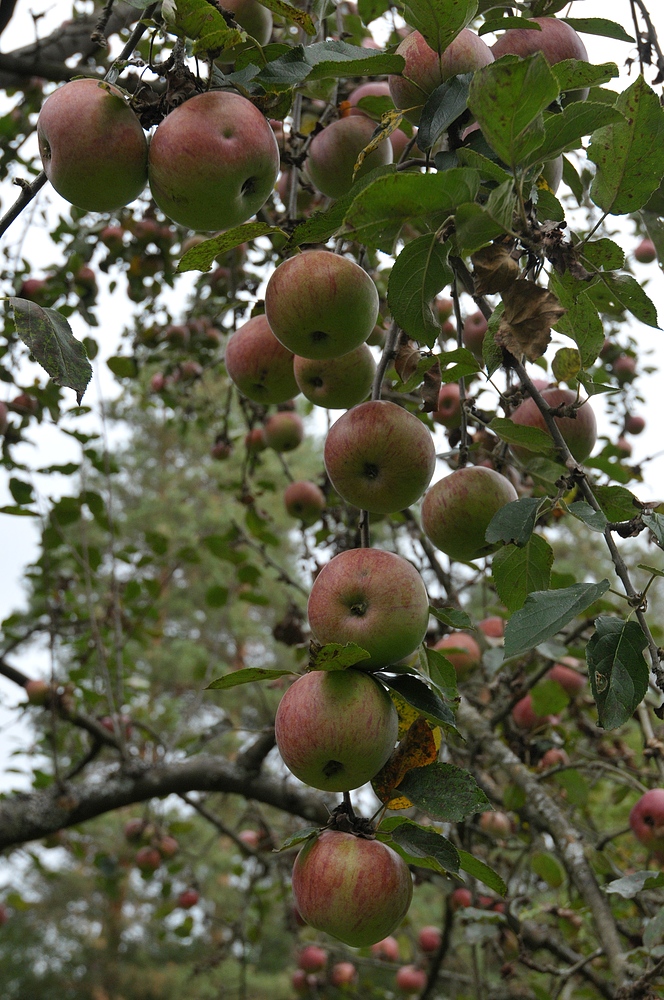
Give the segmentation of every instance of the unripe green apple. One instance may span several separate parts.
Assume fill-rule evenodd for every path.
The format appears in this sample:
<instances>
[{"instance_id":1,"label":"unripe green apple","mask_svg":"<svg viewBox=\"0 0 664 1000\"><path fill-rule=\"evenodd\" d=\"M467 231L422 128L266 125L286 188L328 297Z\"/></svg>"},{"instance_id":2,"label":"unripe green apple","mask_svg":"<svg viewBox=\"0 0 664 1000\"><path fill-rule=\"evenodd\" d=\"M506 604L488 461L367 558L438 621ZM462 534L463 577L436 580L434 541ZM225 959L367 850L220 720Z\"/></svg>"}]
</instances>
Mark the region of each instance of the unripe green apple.
<instances>
[{"instance_id":1,"label":"unripe green apple","mask_svg":"<svg viewBox=\"0 0 664 1000\"><path fill-rule=\"evenodd\" d=\"M576 417L553 417L575 460L582 462L591 452L597 439L597 429L594 411L589 403L586 402L576 410ZM516 424L538 428L549 433L545 420L533 399L529 397L520 404L511 415L511 419ZM551 388L542 390L541 395L550 407L556 407L563 404L568 405L576 402L576 394L568 389ZM512 446L512 451L517 457L527 462L534 454L522 446Z\"/></svg>"},{"instance_id":2,"label":"unripe green apple","mask_svg":"<svg viewBox=\"0 0 664 1000\"><path fill-rule=\"evenodd\" d=\"M354 179L353 175L355 166L359 155L371 140L376 126L372 120L362 115L352 115L333 122L316 135L310 145L305 167L306 173L316 189L326 196L336 199L350 191L354 181L375 168L392 163L393 149L389 139L384 139L364 159Z\"/></svg>"},{"instance_id":3,"label":"unripe green apple","mask_svg":"<svg viewBox=\"0 0 664 1000\"><path fill-rule=\"evenodd\" d=\"M250 101L238 94L226 91L210 91L191 98L174 109L158 126L151 140L149 158L149 179L153 197L163 212L176 223L198 231L225 230L242 224L259 210L272 192L279 172L279 149L272 129L264 116Z\"/></svg>"},{"instance_id":4,"label":"unripe green apple","mask_svg":"<svg viewBox=\"0 0 664 1000\"><path fill-rule=\"evenodd\" d=\"M320 644L353 642L370 653L370 657L356 664L359 669L376 669L396 663L413 652L425 636L429 618L428 597L423 580L411 563L396 554L373 548L358 548L341 552L327 563L315 579L308 601L308 617L313 636Z\"/></svg>"},{"instance_id":5,"label":"unripe green apple","mask_svg":"<svg viewBox=\"0 0 664 1000\"><path fill-rule=\"evenodd\" d=\"M327 435L324 451L325 467L336 491L349 503L374 513L393 513L407 508L421 497L432 477L435 467L435 449L430 432L418 418L402 407L389 401L371 400L349 410L334 423Z\"/></svg>"},{"instance_id":6,"label":"unripe green apple","mask_svg":"<svg viewBox=\"0 0 664 1000\"><path fill-rule=\"evenodd\" d=\"M357 349L339 357L323 359L311 359L295 356L293 364L295 379L300 390L307 399L319 406L332 409L347 409L365 400L371 389L376 369L372 353L366 344L361 344Z\"/></svg>"},{"instance_id":7,"label":"unripe green apple","mask_svg":"<svg viewBox=\"0 0 664 1000\"><path fill-rule=\"evenodd\" d=\"M124 101L118 89L98 80L80 79L67 83L50 95L42 107L37 124L37 135L44 172L57 192L71 204L88 211L109 212L124 206L138 197L146 184L148 151L146 138L138 118Z\"/></svg>"},{"instance_id":8,"label":"unripe green apple","mask_svg":"<svg viewBox=\"0 0 664 1000\"><path fill-rule=\"evenodd\" d=\"M412 897L412 879L406 862L391 848L377 840L361 838L349 833L326 830L301 848L294 865L292 879L293 893L298 910L310 926L330 934L352 947L365 947L383 939L397 927L408 911Z\"/></svg>"},{"instance_id":9,"label":"unripe green apple","mask_svg":"<svg viewBox=\"0 0 664 1000\"><path fill-rule=\"evenodd\" d=\"M348 791L359 787L373 778L385 763L394 749L398 733L398 718L396 710L386 690L368 673L351 669L343 671L312 671L298 678L282 697L275 718L275 739L283 761L294 775L309 786L332 792Z\"/></svg>"},{"instance_id":10,"label":"unripe green apple","mask_svg":"<svg viewBox=\"0 0 664 1000\"><path fill-rule=\"evenodd\" d=\"M454 472L435 483L425 496L422 506L422 528L434 545L453 559L469 561L479 558L495 550L495 545L487 543L485 536L486 530L493 517L504 505L517 499L516 490L508 480L493 469L477 466L467 466Z\"/></svg>"},{"instance_id":11,"label":"unripe green apple","mask_svg":"<svg viewBox=\"0 0 664 1000\"><path fill-rule=\"evenodd\" d=\"M293 369L293 354L282 345L273 334L266 317L263 313L255 316L233 333L228 341L225 352L225 364L228 375L243 395L254 401L265 405L283 403L299 393Z\"/></svg>"},{"instance_id":12,"label":"unripe green apple","mask_svg":"<svg viewBox=\"0 0 664 1000\"><path fill-rule=\"evenodd\" d=\"M352 260L326 250L313 250L287 259L273 273L266 288L265 307L269 324L278 340L297 356L312 359L322 359L339 357L359 347L372 332L378 315L379 297L375 284L366 272Z\"/></svg>"}]
</instances>

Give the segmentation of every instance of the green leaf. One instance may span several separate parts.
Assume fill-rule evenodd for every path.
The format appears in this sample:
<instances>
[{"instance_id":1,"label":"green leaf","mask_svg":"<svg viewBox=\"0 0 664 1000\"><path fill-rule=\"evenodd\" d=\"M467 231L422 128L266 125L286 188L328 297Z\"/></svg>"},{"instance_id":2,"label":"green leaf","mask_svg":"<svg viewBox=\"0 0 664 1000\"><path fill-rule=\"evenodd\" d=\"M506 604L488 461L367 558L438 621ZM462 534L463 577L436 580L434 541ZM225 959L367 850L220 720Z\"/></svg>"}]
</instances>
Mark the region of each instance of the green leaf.
<instances>
[{"instance_id":1,"label":"green leaf","mask_svg":"<svg viewBox=\"0 0 664 1000\"><path fill-rule=\"evenodd\" d=\"M329 643L319 647L312 647L309 661L311 669L332 671L337 670L344 670L369 658L371 654L352 641L345 644Z\"/></svg>"},{"instance_id":2,"label":"green leaf","mask_svg":"<svg viewBox=\"0 0 664 1000\"><path fill-rule=\"evenodd\" d=\"M619 75L619 70L616 64L611 62L595 65L581 60L567 59L551 66L552 72L558 81L561 92L569 92L580 88L595 87Z\"/></svg>"},{"instance_id":3,"label":"green leaf","mask_svg":"<svg viewBox=\"0 0 664 1000\"><path fill-rule=\"evenodd\" d=\"M9 489L14 500L17 505L24 505L32 502L34 498L33 495L33 488L31 484L22 481L12 476L9 481Z\"/></svg>"},{"instance_id":4,"label":"green leaf","mask_svg":"<svg viewBox=\"0 0 664 1000\"><path fill-rule=\"evenodd\" d=\"M315 35L317 30L310 15L304 11L282 0L261 0L263 6L280 16L302 27L306 34L311 36Z\"/></svg>"},{"instance_id":5,"label":"green leaf","mask_svg":"<svg viewBox=\"0 0 664 1000\"><path fill-rule=\"evenodd\" d=\"M616 893L627 899L632 899L644 890L664 889L664 872L655 873L651 870L635 872L614 880L601 888L607 893Z\"/></svg>"},{"instance_id":6,"label":"green leaf","mask_svg":"<svg viewBox=\"0 0 664 1000\"><path fill-rule=\"evenodd\" d=\"M465 851L459 850L460 864L460 868L472 877L480 881L490 889L503 897L507 895L507 886L499 874L482 861Z\"/></svg>"},{"instance_id":7,"label":"green leaf","mask_svg":"<svg viewBox=\"0 0 664 1000\"><path fill-rule=\"evenodd\" d=\"M624 621L618 617L600 616L595 621L596 631L586 645L586 655L592 691L598 708L598 723L604 730L617 728L629 719L647 693L649 679L649 669L642 652L647 647L647 639L638 623L634 621Z\"/></svg>"},{"instance_id":8,"label":"green leaf","mask_svg":"<svg viewBox=\"0 0 664 1000\"><path fill-rule=\"evenodd\" d=\"M474 202L468 202L458 206L455 215L455 232L459 247L463 254L471 254L490 243L504 232L503 227L493 220L487 208Z\"/></svg>"},{"instance_id":9,"label":"green leaf","mask_svg":"<svg viewBox=\"0 0 664 1000\"><path fill-rule=\"evenodd\" d=\"M569 696L555 680L545 679L535 685L531 692L533 709L538 716L544 717L550 714L555 714L560 712L568 705L570 700Z\"/></svg>"},{"instance_id":10,"label":"green leaf","mask_svg":"<svg viewBox=\"0 0 664 1000\"><path fill-rule=\"evenodd\" d=\"M627 42L634 43L635 39L625 31L625 29L619 24L609 19L592 17L584 18L572 18L566 17L561 19L563 20L578 32L599 35Z\"/></svg>"},{"instance_id":11,"label":"green leaf","mask_svg":"<svg viewBox=\"0 0 664 1000\"><path fill-rule=\"evenodd\" d=\"M552 373L557 381L568 381L576 377L580 370L582 365L580 352L575 348L561 348L556 353L552 362Z\"/></svg>"},{"instance_id":12,"label":"green leaf","mask_svg":"<svg viewBox=\"0 0 664 1000\"><path fill-rule=\"evenodd\" d=\"M550 582L551 569L554 559L554 555L550 545L541 535L533 534L524 548L508 546L498 551L493 558L492 571L495 586L500 599L511 613L521 609L529 593L535 591L547 590Z\"/></svg>"},{"instance_id":13,"label":"green leaf","mask_svg":"<svg viewBox=\"0 0 664 1000\"><path fill-rule=\"evenodd\" d=\"M660 547L664 548L664 516L655 513L650 514L643 514L642 517L643 522L651 531Z\"/></svg>"},{"instance_id":14,"label":"green leaf","mask_svg":"<svg viewBox=\"0 0 664 1000\"><path fill-rule=\"evenodd\" d=\"M642 505L634 495L623 486L593 486L593 492L604 514L609 521L616 522L631 520L642 509Z\"/></svg>"},{"instance_id":15,"label":"green leaf","mask_svg":"<svg viewBox=\"0 0 664 1000\"><path fill-rule=\"evenodd\" d=\"M387 301L392 317L412 339L433 348L440 331L440 323L432 308L432 300L454 277L448 264L449 244L442 245L436 235L431 233L419 237L406 244L394 263L388 281Z\"/></svg>"},{"instance_id":16,"label":"green leaf","mask_svg":"<svg viewBox=\"0 0 664 1000\"><path fill-rule=\"evenodd\" d=\"M502 349L495 343L495 336L499 328L504 311L504 306L502 300L494 310L489 320L487 329L482 346L482 354L484 363L487 369L488 376L490 377L501 367L503 358Z\"/></svg>"},{"instance_id":17,"label":"green leaf","mask_svg":"<svg viewBox=\"0 0 664 1000\"><path fill-rule=\"evenodd\" d=\"M442 652L431 647L424 645L420 649L420 664L428 673L433 683L446 700L453 702L458 701L457 675L454 666Z\"/></svg>"},{"instance_id":18,"label":"green leaf","mask_svg":"<svg viewBox=\"0 0 664 1000\"><path fill-rule=\"evenodd\" d=\"M527 29L541 32L541 27L537 22L526 17L509 16L501 17L500 16L484 21L478 31L479 36L488 33L512 29ZM495 7L499 6L496 2Z\"/></svg>"},{"instance_id":19,"label":"green leaf","mask_svg":"<svg viewBox=\"0 0 664 1000\"><path fill-rule=\"evenodd\" d=\"M253 76L253 81L260 84L267 91L277 93L288 90L304 82L341 77L398 74L403 70L405 63L403 57L370 50L338 40L322 41L307 46L297 45L270 62Z\"/></svg>"},{"instance_id":20,"label":"green leaf","mask_svg":"<svg viewBox=\"0 0 664 1000\"><path fill-rule=\"evenodd\" d=\"M480 367L474 355L466 348L457 348L452 351L441 353L438 357L441 367L441 381L445 384L452 382L457 381L462 377L466 377L479 371Z\"/></svg>"},{"instance_id":21,"label":"green leaf","mask_svg":"<svg viewBox=\"0 0 664 1000\"><path fill-rule=\"evenodd\" d=\"M24 507L18 506L7 505L0 507L0 513L13 516L39 517L39 512L26 509Z\"/></svg>"},{"instance_id":22,"label":"green leaf","mask_svg":"<svg viewBox=\"0 0 664 1000\"><path fill-rule=\"evenodd\" d=\"M530 451L547 455L554 455L557 451L550 435L539 428L516 424L509 418L494 417L488 426L497 436L508 443L517 445L526 448Z\"/></svg>"},{"instance_id":23,"label":"green leaf","mask_svg":"<svg viewBox=\"0 0 664 1000\"><path fill-rule=\"evenodd\" d=\"M608 292L613 303L621 309L630 311L638 320L651 327L658 328L657 313L656 307L637 280L631 275L601 274L600 279Z\"/></svg>"},{"instance_id":24,"label":"green leaf","mask_svg":"<svg viewBox=\"0 0 664 1000\"><path fill-rule=\"evenodd\" d=\"M603 595L609 588L609 581L605 579L598 583L578 583L564 589L540 591L529 594L523 607L514 613L507 623L505 630L505 657L509 658L526 652L555 635L571 621Z\"/></svg>"},{"instance_id":25,"label":"green leaf","mask_svg":"<svg viewBox=\"0 0 664 1000\"><path fill-rule=\"evenodd\" d=\"M436 608L432 606L429 609L429 613L444 624L454 629L469 629L473 627L471 618L465 611L450 607Z\"/></svg>"},{"instance_id":26,"label":"green leaf","mask_svg":"<svg viewBox=\"0 0 664 1000\"><path fill-rule=\"evenodd\" d=\"M406 382L396 386L397 391L404 393L410 393L419 386L422 382L426 373L435 365L439 363L439 355L430 354L421 358L417 364L413 373Z\"/></svg>"},{"instance_id":27,"label":"green leaf","mask_svg":"<svg viewBox=\"0 0 664 1000\"><path fill-rule=\"evenodd\" d=\"M368 25L390 9L391 5L391 0L358 0L358 12L364 25Z\"/></svg>"},{"instance_id":28,"label":"green leaf","mask_svg":"<svg viewBox=\"0 0 664 1000\"><path fill-rule=\"evenodd\" d=\"M642 208L659 185L664 172L664 113L657 94L640 77L617 98L616 107L624 115L625 121L606 126L594 133L588 152L589 159L596 164L597 170L590 189L590 197L603 211L615 215L626 214Z\"/></svg>"},{"instance_id":29,"label":"green leaf","mask_svg":"<svg viewBox=\"0 0 664 1000\"><path fill-rule=\"evenodd\" d=\"M582 248L582 260L597 269L614 270L622 268L625 262L625 255L623 249L613 241L606 237L586 243Z\"/></svg>"},{"instance_id":30,"label":"green leaf","mask_svg":"<svg viewBox=\"0 0 664 1000\"><path fill-rule=\"evenodd\" d=\"M624 120L623 115L610 105L583 101L573 103L564 108L562 113L546 116L544 128L544 141L521 166L525 166L555 158L565 151L580 146L582 138L600 128Z\"/></svg>"},{"instance_id":31,"label":"green leaf","mask_svg":"<svg viewBox=\"0 0 664 1000\"><path fill-rule=\"evenodd\" d=\"M213 681L207 686L206 690L222 690L249 683L264 681L274 680L285 675L293 674L294 671L283 669L253 668L245 668L227 674Z\"/></svg>"},{"instance_id":32,"label":"green leaf","mask_svg":"<svg viewBox=\"0 0 664 1000\"><path fill-rule=\"evenodd\" d=\"M555 856L547 852L535 852L530 859L530 869L552 888L559 888L564 882L565 878L563 869L555 857Z\"/></svg>"},{"instance_id":33,"label":"green leaf","mask_svg":"<svg viewBox=\"0 0 664 1000\"><path fill-rule=\"evenodd\" d=\"M453 712L437 693L418 678L410 674L405 674L394 677L381 673L380 678L388 687L395 691L430 722L436 725L455 728L455 718Z\"/></svg>"},{"instance_id":34,"label":"green leaf","mask_svg":"<svg viewBox=\"0 0 664 1000\"><path fill-rule=\"evenodd\" d=\"M213 585L206 590L205 597L205 602L208 607L217 608L227 605L229 592L227 587L217 585Z\"/></svg>"},{"instance_id":35,"label":"green leaf","mask_svg":"<svg viewBox=\"0 0 664 1000\"><path fill-rule=\"evenodd\" d=\"M554 780L560 787L565 789L567 801L571 806L586 807L589 801L590 789L587 781L579 771L571 767L570 769L559 772L553 776Z\"/></svg>"},{"instance_id":36,"label":"green leaf","mask_svg":"<svg viewBox=\"0 0 664 1000\"><path fill-rule=\"evenodd\" d=\"M460 164L477 170L483 180L490 180L500 185L507 181L513 182L512 176L497 163L489 159L474 149L467 147L461 147L456 152Z\"/></svg>"},{"instance_id":37,"label":"green leaf","mask_svg":"<svg viewBox=\"0 0 664 1000\"><path fill-rule=\"evenodd\" d=\"M577 501L568 505L567 509L573 516L587 525L593 530L603 534L608 522L606 517L602 511L596 511L590 504L585 501Z\"/></svg>"},{"instance_id":38,"label":"green leaf","mask_svg":"<svg viewBox=\"0 0 664 1000\"><path fill-rule=\"evenodd\" d=\"M138 372L136 362L133 357L121 356L115 356L107 359L107 366L116 377L121 378L135 378Z\"/></svg>"},{"instance_id":39,"label":"green leaf","mask_svg":"<svg viewBox=\"0 0 664 1000\"><path fill-rule=\"evenodd\" d=\"M460 115L466 110L469 90L470 74L454 77L437 87L428 97L421 114L417 135L417 146L423 151L430 149L439 138Z\"/></svg>"},{"instance_id":40,"label":"green leaf","mask_svg":"<svg viewBox=\"0 0 664 1000\"><path fill-rule=\"evenodd\" d=\"M524 59L508 56L475 71L471 82L468 104L479 123L483 134L491 146L504 162L515 169L522 163L532 162L529 158L544 140L543 112L559 95L559 86L543 55L539 53Z\"/></svg>"},{"instance_id":41,"label":"green leaf","mask_svg":"<svg viewBox=\"0 0 664 1000\"><path fill-rule=\"evenodd\" d=\"M434 862L437 870L441 872L458 872L460 863L459 854L455 846L446 838L430 827L424 827L410 820L394 817L398 820L389 831L393 845L407 862L415 865L420 864L423 858ZM381 825L380 832L384 831L384 825Z\"/></svg>"},{"instance_id":42,"label":"green leaf","mask_svg":"<svg viewBox=\"0 0 664 1000\"><path fill-rule=\"evenodd\" d=\"M560 303L567 311L555 325L555 329L570 337L578 346L582 368L588 367L595 361L604 342L604 329L597 308L587 293L582 283L568 276L560 276L553 274L548 287L559 299Z\"/></svg>"},{"instance_id":43,"label":"green leaf","mask_svg":"<svg viewBox=\"0 0 664 1000\"><path fill-rule=\"evenodd\" d=\"M494 515L485 532L485 540L491 544L499 542L512 543L521 547L526 545L533 532L542 501L538 498L525 497L506 504Z\"/></svg>"},{"instance_id":44,"label":"green leaf","mask_svg":"<svg viewBox=\"0 0 664 1000\"><path fill-rule=\"evenodd\" d=\"M398 789L419 808L435 819L450 822L459 822L468 816L490 808L489 800L468 771L448 763L437 762L432 764L413 769L406 774Z\"/></svg>"},{"instance_id":45,"label":"green leaf","mask_svg":"<svg viewBox=\"0 0 664 1000\"><path fill-rule=\"evenodd\" d=\"M203 0L177 0L177 4L172 2L163 5L163 17L171 31L194 41L194 54L204 55L209 54L214 55L241 42L245 36L242 32L228 26L219 9Z\"/></svg>"},{"instance_id":46,"label":"green leaf","mask_svg":"<svg viewBox=\"0 0 664 1000\"><path fill-rule=\"evenodd\" d=\"M428 174L396 173L378 178L356 196L345 218L348 236L372 247L391 253L402 226L407 222L415 226L422 225L434 231L452 214L459 203L474 200L479 188L479 175L473 170L466 168L453 168L448 171Z\"/></svg>"},{"instance_id":47,"label":"green leaf","mask_svg":"<svg viewBox=\"0 0 664 1000\"><path fill-rule=\"evenodd\" d=\"M408 25L422 34L431 48L441 54L460 32L464 28L468 26L476 15L478 7L478 0L404 0L403 16Z\"/></svg>"},{"instance_id":48,"label":"green leaf","mask_svg":"<svg viewBox=\"0 0 664 1000\"><path fill-rule=\"evenodd\" d=\"M291 849L294 847L302 844L316 836L320 833L320 828L314 827L307 827L297 831L286 839L275 852L278 853Z\"/></svg>"},{"instance_id":49,"label":"green leaf","mask_svg":"<svg viewBox=\"0 0 664 1000\"><path fill-rule=\"evenodd\" d=\"M42 307L24 298L10 297L9 304L12 310L17 334L29 349L34 358L45 370L56 385L72 388L76 393L76 398L79 406L92 375L92 370L84 346L75 339L65 318L56 310Z\"/></svg>"},{"instance_id":50,"label":"green leaf","mask_svg":"<svg viewBox=\"0 0 664 1000\"><path fill-rule=\"evenodd\" d=\"M177 271L181 273L194 270L205 272L209 270L218 255L222 254L242 244L256 239L261 236L276 233L286 236L287 234L279 227L260 222L253 222L236 227L203 242L187 251L178 263Z\"/></svg>"}]
</instances>

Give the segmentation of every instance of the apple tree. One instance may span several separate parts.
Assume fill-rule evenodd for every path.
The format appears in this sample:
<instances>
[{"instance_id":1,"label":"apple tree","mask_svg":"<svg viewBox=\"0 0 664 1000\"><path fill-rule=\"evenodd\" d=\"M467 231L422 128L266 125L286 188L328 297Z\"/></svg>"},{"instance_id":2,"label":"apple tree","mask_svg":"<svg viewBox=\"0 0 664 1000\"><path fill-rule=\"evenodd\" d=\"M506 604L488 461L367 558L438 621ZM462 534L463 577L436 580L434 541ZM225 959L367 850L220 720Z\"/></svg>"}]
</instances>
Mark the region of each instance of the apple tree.
<instances>
[{"instance_id":1,"label":"apple tree","mask_svg":"<svg viewBox=\"0 0 664 1000\"><path fill-rule=\"evenodd\" d=\"M0 967L5 997L194 998L376 997L655 997L664 982L664 652L659 648L664 508L640 497L648 466L632 460L632 439L646 430L638 331L659 321L646 284L664 257L664 57L647 2L624 3L624 26L560 0L370 0L305 3L248 0L75 3L71 22L0 58L7 107L0 132L0 178L21 188L6 199L0 425L7 494L2 522L34 521L39 553L25 571L26 599L2 621L0 675L23 742L15 754L30 785L16 787L9 767L0 806L0 843L8 858L0 906ZM591 63L583 39L592 34L621 43L634 71L624 86L615 62ZM103 404L90 403L94 370L115 381ZM1 3L0 27L10 31L15 3Z\"/></svg>"}]
</instances>

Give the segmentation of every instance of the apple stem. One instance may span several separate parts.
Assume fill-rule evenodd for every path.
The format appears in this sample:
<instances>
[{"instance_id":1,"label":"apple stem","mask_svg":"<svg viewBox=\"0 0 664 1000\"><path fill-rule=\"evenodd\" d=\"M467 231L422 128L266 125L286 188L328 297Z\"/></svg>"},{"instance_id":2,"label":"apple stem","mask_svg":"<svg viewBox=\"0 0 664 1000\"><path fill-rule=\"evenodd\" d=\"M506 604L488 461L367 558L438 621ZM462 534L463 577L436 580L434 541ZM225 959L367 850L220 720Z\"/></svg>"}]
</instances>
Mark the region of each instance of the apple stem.
<instances>
[{"instance_id":1,"label":"apple stem","mask_svg":"<svg viewBox=\"0 0 664 1000\"><path fill-rule=\"evenodd\" d=\"M465 378L463 376L458 380L459 388L460 412L461 420L460 431L461 437L459 449L459 457L458 468L464 468L467 464L469 453L468 420L468 416L465 404L466 396ZM463 324L459 299L459 292L456 272L455 270L451 290L457 329L457 345L459 349L463 348Z\"/></svg>"},{"instance_id":2,"label":"apple stem","mask_svg":"<svg viewBox=\"0 0 664 1000\"><path fill-rule=\"evenodd\" d=\"M356 818L353 808L349 792L344 790L343 795L343 801L346 813L351 820L355 820Z\"/></svg>"},{"instance_id":3,"label":"apple stem","mask_svg":"<svg viewBox=\"0 0 664 1000\"><path fill-rule=\"evenodd\" d=\"M370 516L368 511L362 510L360 514L358 526L359 526L360 538L360 547L365 548L371 547L370 536Z\"/></svg>"}]
</instances>

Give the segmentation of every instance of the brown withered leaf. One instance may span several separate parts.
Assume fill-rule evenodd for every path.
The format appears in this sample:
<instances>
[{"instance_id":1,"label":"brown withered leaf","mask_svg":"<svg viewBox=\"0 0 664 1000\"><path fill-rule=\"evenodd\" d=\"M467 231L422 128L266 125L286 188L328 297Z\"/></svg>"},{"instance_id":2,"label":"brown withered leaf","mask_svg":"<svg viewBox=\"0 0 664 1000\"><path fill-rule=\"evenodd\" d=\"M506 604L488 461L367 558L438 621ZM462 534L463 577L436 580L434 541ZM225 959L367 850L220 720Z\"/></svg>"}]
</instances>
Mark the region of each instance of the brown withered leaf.
<instances>
[{"instance_id":1,"label":"brown withered leaf","mask_svg":"<svg viewBox=\"0 0 664 1000\"><path fill-rule=\"evenodd\" d=\"M403 118L403 113L397 110L385 112L382 116L367 146L362 149L358 156L354 167L353 176L354 181L366 157L394 132L399 128Z\"/></svg>"},{"instance_id":2,"label":"brown withered leaf","mask_svg":"<svg viewBox=\"0 0 664 1000\"><path fill-rule=\"evenodd\" d=\"M491 294L501 292L510 287L517 278L520 270L518 262L511 256L511 245L503 242L495 242L471 255L474 268L475 294L480 295Z\"/></svg>"},{"instance_id":3,"label":"brown withered leaf","mask_svg":"<svg viewBox=\"0 0 664 1000\"><path fill-rule=\"evenodd\" d=\"M421 358L421 354L419 350L405 332L401 331L399 337L396 348L396 355L394 365L396 371L401 381L405 383L414 373Z\"/></svg>"},{"instance_id":4,"label":"brown withered leaf","mask_svg":"<svg viewBox=\"0 0 664 1000\"><path fill-rule=\"evenodd\" d=\"M423 412L434 412L438 407L438 398L441 386L441 373L440 362L436 360L436 363L425 373L420 392L423 402Z\"/></svg>"},{"instance_id":5,"label":"brown withered leaf","mask_svg":"<svg viewBox=\"0 0 664 1000\"><path fill-rule=\"evenodd\" d=\"M440 732L436 727L432 727L423 717L418 716L412 724L404 737L385 765L372 780L372 786L378 798L391 809L401 809L408 808L413 804L403 795L393 796L393 792L410 770L417 767L421 767L436 761L440 744Z\"/></svg>"},{"instance_id":6,"label":"brown withered leaf","mask_svg":"<svg viewBox=\"0 0 664 1000\"><path fill-rule=\"evenodd\" d=\"M545 353L551 337L551 328L566 311L552 292L524 279L518 279L502 293L504 312L495 339L497 344L505 348L518 358L523 354L529 361L534 361Z\"/></svg>"}]
</instances>

